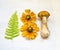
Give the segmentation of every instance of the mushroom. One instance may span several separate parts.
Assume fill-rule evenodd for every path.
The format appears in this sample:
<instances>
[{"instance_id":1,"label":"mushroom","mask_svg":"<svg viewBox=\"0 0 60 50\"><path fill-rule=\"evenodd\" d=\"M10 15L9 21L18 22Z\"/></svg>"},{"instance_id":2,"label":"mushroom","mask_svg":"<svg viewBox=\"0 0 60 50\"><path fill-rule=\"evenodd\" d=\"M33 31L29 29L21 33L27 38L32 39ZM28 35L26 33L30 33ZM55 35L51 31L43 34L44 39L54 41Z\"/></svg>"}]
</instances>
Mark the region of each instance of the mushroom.
<instances>
[{"instance_id":1,"label":"mushroom","mask_svg":"<svg viewBox=\"0 0 60 50\"><path fill-rule=\"evenodd\" d=\"M40 17L41 21L41 37L44 39L48 38L49 34L50 34L47 24L47 20L50 15L50 13L46 11L42 11L38 13L38 17Z\"/></svg>"}]
</instances>

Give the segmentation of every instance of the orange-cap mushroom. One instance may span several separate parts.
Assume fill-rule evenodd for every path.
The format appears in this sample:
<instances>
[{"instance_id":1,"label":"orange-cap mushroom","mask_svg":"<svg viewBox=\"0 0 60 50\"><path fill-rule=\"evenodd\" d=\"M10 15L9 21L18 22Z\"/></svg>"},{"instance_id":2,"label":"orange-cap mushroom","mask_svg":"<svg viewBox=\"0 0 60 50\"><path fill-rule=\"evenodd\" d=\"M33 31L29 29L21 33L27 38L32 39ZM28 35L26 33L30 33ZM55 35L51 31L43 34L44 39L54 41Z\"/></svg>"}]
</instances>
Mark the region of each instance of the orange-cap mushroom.
<instances>
[{"instance_id":1,"label":"orange-cap mushroom","mask_svg":"<svg viewBox=\"0 0 60 50\"><path fill-rule=\"evenodd\" d=\"M46 11L42 11L38 13L38 15L42 20L42 16L43 18L44 16L48 18L50 15L50 13Z\"/></svg>"},{"instance_id":2,"label":"orange-cap mushroom","mask_svg":"<svg viewBox=\"0 0 60 50\"><path fill-rule=\"evenodd\" d=\"M42 11L38 13L38 16L41 20L41 25L42 23L41 28L41 37L44 39L48 38L49 34L50 34L49 30L47 26L47 19L50 15L50 13L46 11Z\"/></svg>"}]
</instances>

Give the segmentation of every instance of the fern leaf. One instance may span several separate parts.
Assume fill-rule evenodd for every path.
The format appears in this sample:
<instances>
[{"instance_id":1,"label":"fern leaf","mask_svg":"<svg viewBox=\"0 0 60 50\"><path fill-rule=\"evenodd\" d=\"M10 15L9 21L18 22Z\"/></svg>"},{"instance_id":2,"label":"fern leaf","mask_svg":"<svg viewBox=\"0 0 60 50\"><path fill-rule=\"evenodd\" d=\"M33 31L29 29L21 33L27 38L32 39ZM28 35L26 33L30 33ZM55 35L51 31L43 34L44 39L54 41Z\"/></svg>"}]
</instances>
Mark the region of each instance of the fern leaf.
<instances>
[{"instance_id":1,"label":"fern leaf","mask_svg":"<svg viewBox=\"0 0 60 50\"><path fill-rule=\"evenodd\" d=\"M6 31L5 35L6 34L5 38L8 39L13 39L15 37L19 36L19 32L18 23L18 17L16 11L11 17L9 21L8 26L6 30Z\"/></svg>"}]
</instances>

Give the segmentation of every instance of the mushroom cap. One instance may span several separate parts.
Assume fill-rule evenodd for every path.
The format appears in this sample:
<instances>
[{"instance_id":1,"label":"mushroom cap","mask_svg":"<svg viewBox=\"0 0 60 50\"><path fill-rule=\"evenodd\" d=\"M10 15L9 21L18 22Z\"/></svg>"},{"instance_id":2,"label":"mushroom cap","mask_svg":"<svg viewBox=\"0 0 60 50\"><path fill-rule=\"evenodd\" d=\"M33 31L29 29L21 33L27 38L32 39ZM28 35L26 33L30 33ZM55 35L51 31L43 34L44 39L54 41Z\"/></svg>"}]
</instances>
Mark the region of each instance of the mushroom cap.
<instances>
[{"instance_id":1,"label":"mushroom cap","mask_svg":"<svg viewBox=\"0 0 60 50\"><path fill-rule=\"evenodd\" d=\"M42 11L38 13L38 15L40 18L44 17L44 16L48 18L50 15L50 13L46 11Z\"/></svg>"}]
</instances>

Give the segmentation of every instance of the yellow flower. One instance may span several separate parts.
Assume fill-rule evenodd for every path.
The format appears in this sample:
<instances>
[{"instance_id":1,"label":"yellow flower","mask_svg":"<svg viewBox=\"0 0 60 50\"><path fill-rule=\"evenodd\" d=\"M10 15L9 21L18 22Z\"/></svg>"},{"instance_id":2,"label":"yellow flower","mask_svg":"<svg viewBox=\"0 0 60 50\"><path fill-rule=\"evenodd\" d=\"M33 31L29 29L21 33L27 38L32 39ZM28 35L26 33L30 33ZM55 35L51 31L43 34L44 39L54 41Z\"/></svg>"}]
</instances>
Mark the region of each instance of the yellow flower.
<instances>
[{"instance_id":1,"label":"yellow flower","mask_svg":"<svg viewBox=\"0 0 60 50\"><path fill-rule=\"evenodd\" d=\"M39 27L38 29L37 24L33 23L25 23L20 29L22 32L22 36L27 38L28 39L35 39L37 35L38 30L39 32Z\"/></svg>"},{"instance_id":2,"label":"yellow flower","mask_svg":"<svg viewBox=\"0 0 60 50\"><path fill-rule=\"evenodd\" d=\"M36 14L35 13L30 11L30 9L26 9L25 12L22 13L21 20L23 23L28 23L37 21L36 20Z\"/></svg>"}]
</instances>

